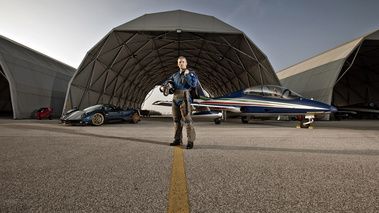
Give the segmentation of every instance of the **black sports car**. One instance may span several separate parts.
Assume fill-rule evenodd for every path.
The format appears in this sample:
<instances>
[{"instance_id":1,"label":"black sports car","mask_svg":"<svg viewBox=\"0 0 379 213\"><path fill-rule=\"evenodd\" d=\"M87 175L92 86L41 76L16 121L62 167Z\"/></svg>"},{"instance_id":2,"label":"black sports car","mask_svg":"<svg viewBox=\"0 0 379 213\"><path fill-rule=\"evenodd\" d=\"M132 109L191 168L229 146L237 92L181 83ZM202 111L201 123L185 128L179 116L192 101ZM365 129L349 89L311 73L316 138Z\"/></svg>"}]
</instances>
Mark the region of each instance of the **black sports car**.
<instances>
[{"instance_id":1,"label":"black sports car","mask_svg":"<svg viewBox=\"0 0 379 213\"><path fill-rule=\"evenodd\" d=\"M111 104L98 104L86 108L83 110L71 110L65 115L61 117L61 122L65 124L83 124L81 125L91 124L96 126L100 126L105 122L111 120L125 120L129 121L133 123L138 123L140 120L139 110L131 109L123 110L118 108Z\"/></svg>"}]
</instances>

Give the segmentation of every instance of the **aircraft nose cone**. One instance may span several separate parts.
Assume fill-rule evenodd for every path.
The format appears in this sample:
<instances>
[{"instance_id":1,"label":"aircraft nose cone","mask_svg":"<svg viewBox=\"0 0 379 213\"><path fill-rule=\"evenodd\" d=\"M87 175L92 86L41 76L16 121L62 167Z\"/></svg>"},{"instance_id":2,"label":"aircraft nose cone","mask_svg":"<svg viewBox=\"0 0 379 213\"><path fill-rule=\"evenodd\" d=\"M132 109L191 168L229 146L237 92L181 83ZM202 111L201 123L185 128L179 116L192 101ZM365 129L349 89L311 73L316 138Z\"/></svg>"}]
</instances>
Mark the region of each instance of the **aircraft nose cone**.
<instances>
[{"instance_id":1,"label":"aircraft nose cone","mask_svg":"<svg viewBox=\"0 0 379 213\"><path fill-rule=\"evenodd\" d=\"M336 107L332 106L331 107L331 113L336 113L338 111Z\"/></svg>"}]
</instances>

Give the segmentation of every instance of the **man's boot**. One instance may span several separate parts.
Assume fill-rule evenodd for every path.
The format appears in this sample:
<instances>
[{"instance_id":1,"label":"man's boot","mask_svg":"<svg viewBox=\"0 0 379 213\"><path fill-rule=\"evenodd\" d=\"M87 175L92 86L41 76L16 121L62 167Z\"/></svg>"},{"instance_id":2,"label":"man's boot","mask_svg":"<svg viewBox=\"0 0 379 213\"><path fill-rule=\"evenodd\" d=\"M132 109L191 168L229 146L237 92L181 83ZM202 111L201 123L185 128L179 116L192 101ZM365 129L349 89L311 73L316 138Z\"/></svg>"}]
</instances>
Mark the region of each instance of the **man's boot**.
<instances>
[{"instance_id":1,"label":"man's boot","mask_svg":"<svg viewBox=\"0 0 379 213\"><path fill-rule=\"evenodd\" d=\"M170 142L170 146L177 146L182 145L182 140L178 139L175 139L171 144Z\"/></svg>"},{"instance_id":2,"label":"man's boot","mask_svg":"<svg viewBox=\"0 0 379 213\"><path fill-rule=\"evenodd\" d=\"M193 142L188 142L186 149L192 149L193 147Z\"/></svg>"}]
</instances>

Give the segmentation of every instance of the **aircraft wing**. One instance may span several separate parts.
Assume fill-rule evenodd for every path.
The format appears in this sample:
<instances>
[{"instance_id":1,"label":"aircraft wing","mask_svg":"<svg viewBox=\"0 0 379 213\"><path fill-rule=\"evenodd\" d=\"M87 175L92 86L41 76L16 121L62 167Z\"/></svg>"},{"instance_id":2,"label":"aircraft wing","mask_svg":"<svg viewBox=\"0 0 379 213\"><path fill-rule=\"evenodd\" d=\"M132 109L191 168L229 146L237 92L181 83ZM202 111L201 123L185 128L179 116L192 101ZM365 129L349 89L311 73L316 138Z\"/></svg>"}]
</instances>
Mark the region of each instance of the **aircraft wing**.
<instances>
[{"instance_id":1,"label":"aircraft wing","mask_svg":"<svg viewBox=\"0 0 379 213\"><path fill-rule=\"evenodd\" d=\"M192 102L191 105L193 109L193 111L200 112L212 111L211 110L209 106L211 105L203 105L196 102ZM172 101L170 101L158 100L153 103L153 105L163 106L167 106L171 107L172 105ZM218 110L225 109L225 107L220 108L214 107L212 104L212 110L213 108Z\"/></svg>"},{"instance_id":2,"label":"aircraft wing","mask_svg":"<svg viewBox=\"0 0 379 213\"><path fill-rule=\"evenodd\" d=\"M190 104L196 108L205 108L209 110L207 111L212 110L223 110L234 111L238 111L240 110L239 107L230 106L216 105L205 104L197 103L191 103L193 104Z\"/></svg>"},{"instance_id":3,"label":"aircraft wing","mask_svg":"<svg viewBox=\"0 0 379 213\"><path fill-rule=\"evenodd\" d=\"M169 101L159 100L154 102L153 101L153 105L166 106L172 106L172 101Z\"/></svg>"}]
</instances>

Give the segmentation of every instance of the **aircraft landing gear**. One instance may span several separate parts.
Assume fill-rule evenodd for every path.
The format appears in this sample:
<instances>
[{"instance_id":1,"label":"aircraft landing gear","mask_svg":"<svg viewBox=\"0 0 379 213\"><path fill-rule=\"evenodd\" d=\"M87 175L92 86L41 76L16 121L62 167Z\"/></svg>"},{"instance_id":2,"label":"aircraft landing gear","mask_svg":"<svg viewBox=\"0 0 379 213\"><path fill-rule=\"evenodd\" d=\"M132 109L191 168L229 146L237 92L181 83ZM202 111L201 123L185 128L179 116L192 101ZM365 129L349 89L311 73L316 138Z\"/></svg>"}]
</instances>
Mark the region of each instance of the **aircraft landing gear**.
<instances>
[{"instance_id":1,"label":"aircraft landing gear","mask_svg":"<svg viewBox=\"0 0 379 213\"><path fill-rule=\"evenodd\" d=\"M249 119L248 120L247 116L242 116L241 119L242 123L246 123L244 124L248 123Z\"/></svg>"},{"instance_id":2,"label":"aircraft landing gear","mask_svg":"<svg viewBox=\"0 0 379 213\"><path fill-rule=\"evenodd\" d=\"M305 116L305 119L301 120L300 123L300 127L303 128L309 128L314 121L314 116L312 115L310 116ZM306 120L307 118L308 120L308 121Z\"/></svg>"},{"instance_id":3,"label":"aircraft landing gear","mask_svg":"<svg viewBox=\"0 0 379 213\"><path fill-rule=\"evenodd\" d=\"M216 118L215 120L214 118L214 123L217 124L221 124L221 120L223 119L220 118Z\"/></svg>"},{"instance_id":4,"label":"aircraft landing gear","mask_svg":"<svg viewBox=\"0 0 379 213\"><path fill-rule=\"evenodd\" d=\"M218 125L219 124L221 124L221 122L225 122L226 120L227 114L226 116L226 111L224 110L222 110L221 115L222 116L214 119L214 123Z\"/></svg>"}]
</instances>

